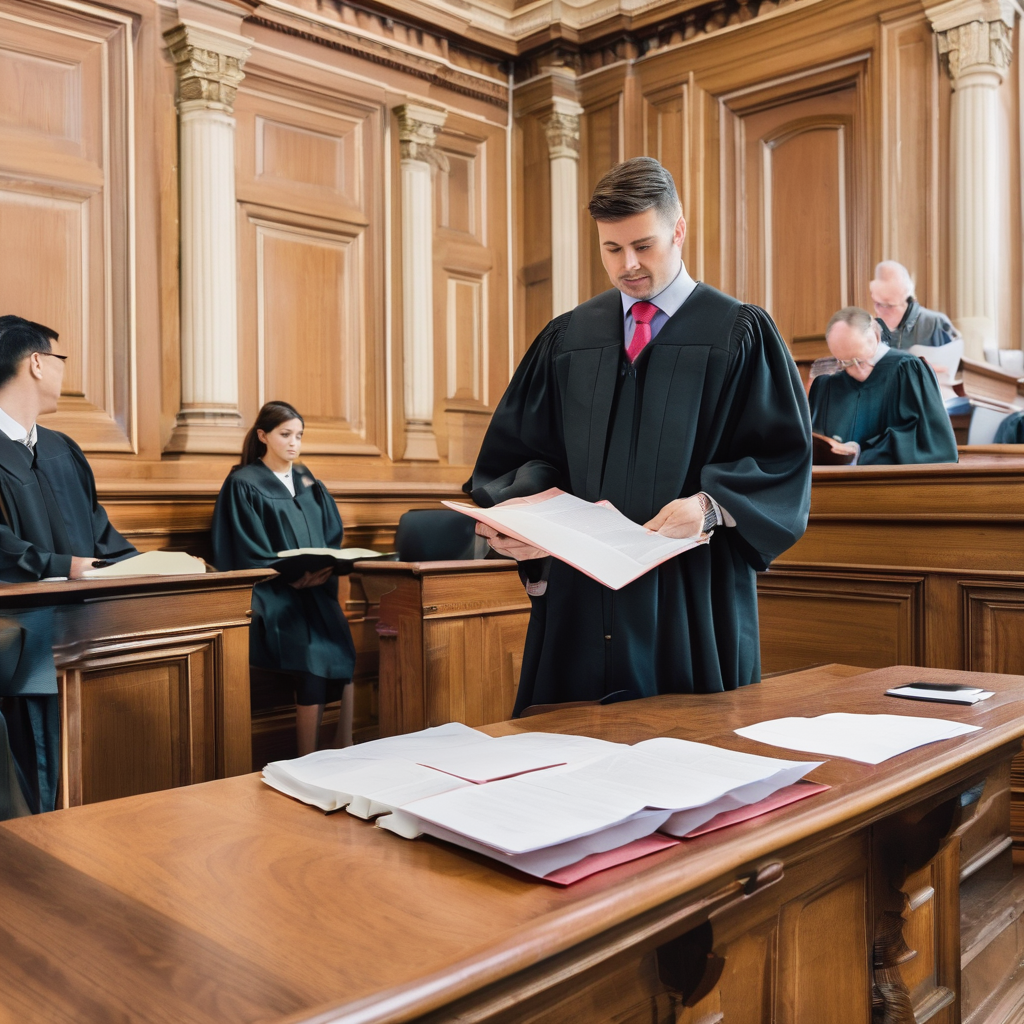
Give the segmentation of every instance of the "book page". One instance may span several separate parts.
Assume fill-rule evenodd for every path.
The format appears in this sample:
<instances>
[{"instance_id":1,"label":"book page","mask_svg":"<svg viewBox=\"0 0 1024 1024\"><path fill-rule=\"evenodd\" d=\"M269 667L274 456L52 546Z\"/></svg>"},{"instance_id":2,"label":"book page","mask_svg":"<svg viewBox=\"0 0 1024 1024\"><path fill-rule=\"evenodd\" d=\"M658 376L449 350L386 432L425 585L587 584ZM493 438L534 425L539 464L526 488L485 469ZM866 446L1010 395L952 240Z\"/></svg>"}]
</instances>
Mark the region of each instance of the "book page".
<instances>
[{"instance_id":1,"label":"book page","mask_svg":"<svg viewBox=\"0 0 1024 1024\"><path fill-rule=\"evenodd\" d=\"M952 382L963 358L964 346L963 339L958 339L941 346L912 345L908 350L911 354L923 359L933 368L940 383L947 384Z\"/></svg>"},{"instance_id":2,"label":"book page","mask_svg":"<svg viewBox=\"0 0 1024 1024\"><path fill-rule=\"evenodd\" d=\"M556 489L535 496L541 500L483 510L460 503L444 501L444 505L487 524L500 532L542 549L612 589L617 590L668 559L706 542L707 537L673 538L648 531L610 506L591 503Z\"/></svg>"},{"instance_id":3,"label":"book page","mask_svg":"<svg viewBox=\"0 0 1024 1024\"><path fill-rule=\"evenodd\" d=\"M291 549L277 552L277 558L287 558L300 555L324 555L347 561L352 561L364 559L373 559L381 557L381 552L357 547L337 549L308 547L308 548Z\"/></svg>"}]
</instances>

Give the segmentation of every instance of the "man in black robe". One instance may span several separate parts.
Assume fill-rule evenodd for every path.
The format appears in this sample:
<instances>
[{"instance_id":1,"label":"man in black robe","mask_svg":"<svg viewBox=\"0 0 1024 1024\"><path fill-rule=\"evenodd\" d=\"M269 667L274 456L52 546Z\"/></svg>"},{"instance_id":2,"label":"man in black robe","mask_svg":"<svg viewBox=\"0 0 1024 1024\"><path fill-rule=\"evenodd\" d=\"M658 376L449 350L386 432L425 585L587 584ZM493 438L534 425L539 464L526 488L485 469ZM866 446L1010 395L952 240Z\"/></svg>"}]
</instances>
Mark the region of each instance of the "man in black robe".
<instances>
[{"instance_id":1,"label":"man in black robe","mask_svg":"<svg viewBox=\"0 0 1024 1024\"><path fill-rule=\"evenodd\" d=\"M868 285L881 333L882 341L894 349L907 350L914 345L933 347L942 346L960 339L961 335L944 314L922 307L913 296L914 285L908 269L898 262L887 260L877 264L874 278Z\"/></svg>"},{"instance_id":2,"label":"man in black robe","mask_svg":"<svg viewBox=\"0 0 1024 1024\"><path fill-rule=\"evenodd\" d=\"M685 537L715 530L710 542L664 563L619 591L612 591L565 564L479 525L496 550L519 560L533 604L514 714L533 704L599 699L622 690L635 695L718 692L760 681L756 574L796 541L806 528L810 496L811 440L807 403L795 365L768 314L690 279L680 259L685 225L671 175L651 158L637 158L614 167L597 185L589 207L598 227L603 262L615 287L550 322L527 352L494 415L466 491L483 507L557 486L588 501L607 500L632 520L670 537Z\"/></svg>"},{"instance_id":3,"label":"man in black robe","mask_svg":"<svg viewBox=\"0 0 1024 1024\"><path fill-rule=\"evenodd\" d=\"M915 355L888 347L880 337L878 325L865 310L848 306L833 315L826 330L827 345L838 364L836 372L815 377L809 393L813 430L839 441L859 446L860 465L883 465L957 462L958 456L955 438L934 371Z\"/></svg>"},{"instance_id":4,"label":"man in black robe","mask_svg":"<svg viewBox=\"0 0 1024 1024\"><path fill-rule=\"evenodd\" d=\"M38 416L56 411L66 356L56 348L57 332L16 316L0 316L0 580L11 583L31 582L51 577L79 578L98 559L119 560L137 552L112 526L97 499L93 475L83 452L68 436L37 425ZM33 811L53 809L56 793L59 720L51 634L52 609L44 607L13 613L24 630L23 649L10 679L0 679L0 692L14 756L29 805Z\"/></svg>"}]
</instances>

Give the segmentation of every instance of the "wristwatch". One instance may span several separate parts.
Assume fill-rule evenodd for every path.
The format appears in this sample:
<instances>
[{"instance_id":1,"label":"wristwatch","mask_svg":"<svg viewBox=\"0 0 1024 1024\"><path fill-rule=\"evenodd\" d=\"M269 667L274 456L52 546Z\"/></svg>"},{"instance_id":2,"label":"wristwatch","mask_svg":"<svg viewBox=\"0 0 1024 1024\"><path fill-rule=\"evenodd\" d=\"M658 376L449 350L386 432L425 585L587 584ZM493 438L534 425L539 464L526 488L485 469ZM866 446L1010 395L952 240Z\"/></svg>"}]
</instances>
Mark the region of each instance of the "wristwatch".
<instances>
[{"instance_id":1,"label":"wristwatch","mask_svg":"<svg viewBox=\"0 0 1024 1024\"><path fill-rule=\"evenodd\" d=\"M718 524L718 517L713 503L709 496L703 492L697 492L697 498L703 514L702 533L709 535Z\"/></svg>"}]
</instances>

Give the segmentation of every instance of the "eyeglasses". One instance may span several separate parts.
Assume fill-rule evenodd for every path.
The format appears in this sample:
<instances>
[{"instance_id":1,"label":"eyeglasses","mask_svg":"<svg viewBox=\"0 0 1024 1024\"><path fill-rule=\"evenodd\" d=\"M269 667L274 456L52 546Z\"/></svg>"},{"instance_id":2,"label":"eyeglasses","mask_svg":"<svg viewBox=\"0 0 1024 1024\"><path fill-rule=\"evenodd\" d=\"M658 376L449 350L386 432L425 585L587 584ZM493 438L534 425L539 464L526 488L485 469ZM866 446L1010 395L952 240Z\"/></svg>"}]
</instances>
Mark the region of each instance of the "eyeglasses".
<instances>
[{"instance_id":1,"label":"eyeglasses","mask_svg":"<svg viewBox=\"0 0 1024 1024\"><path fill-rule=\"evenodd\" d=\"M863 365L870 365L871 358L858 358L860 359L840 360L835 360L835 368L832 372L838 372L850 367L859 367Z\"/></svg>"},{"instance_id":2,"label":"eyeglasses","mask_svg":"<svg viewBox=\"0 0 1024 1024\"><path fill-rule=\"evenodd\" d=\"M892 304L876 302L873 303L877 311L891 311L906 307L907 303L905 302Z\"/></svg>"},{"instance_id":3,"label":"eyeglasses","mask_svg":"<svg viewBox=\"0 0 1024 1024\"><path fill-rule=\"evenodd\" d=\"M37 354L45 356L51 356L60 359L61 361L65 361L68 359L68 355L60 354L52 352L47 352L39 351Z\"/></svg>"}]
</instances>

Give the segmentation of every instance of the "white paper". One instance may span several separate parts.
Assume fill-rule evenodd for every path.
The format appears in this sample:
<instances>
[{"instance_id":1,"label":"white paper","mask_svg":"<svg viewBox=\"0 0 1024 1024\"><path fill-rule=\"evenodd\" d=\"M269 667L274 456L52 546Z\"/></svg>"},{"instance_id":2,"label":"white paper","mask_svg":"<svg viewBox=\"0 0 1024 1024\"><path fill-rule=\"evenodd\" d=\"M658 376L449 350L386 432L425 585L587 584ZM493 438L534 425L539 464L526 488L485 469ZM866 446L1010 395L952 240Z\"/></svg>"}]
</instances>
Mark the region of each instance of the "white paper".
<instances>
[{"instance_id":1,"label":"white paper","mask_svg":"<svg viewBox=\"0 0 1024 1024\"><path fill-rule=\"evenodd\" d=\"M958 339L941 346L933 346L913 345L907 350L912 354L927 361L936 373L939 383L948 384L952 382L958 369L963 356L964 348L964 343L962 339Z\"/></svg>"},{"instance_id":2,"label":"white paper","mask_svg":"<svg viewBox=\"0 0 1024 1024\"><path fill-rule=\"evenodd\" d=\"M735 752L678 739L662 738L637 744L574 769L538 772L470 789L462 789L406 805L405 813L506 854L518 855L578 839L624 821L643 810L679 811L709 804L748 784L772 781L756 800L802 777L821 762L792 762Z\"/></svg>"},{"instance_id":3,"label":"white paper","mask_svg":"<svg viewBox=\"0 0 1024 1024\"><path fill-rule=\"evenodd\" d=\"M899 715L877 715L834 713L811 718L792 717L767 721L735 730L738 735L774 746L844 758L868 764L877 764L899 754L923 745L976 731L981 727L939 719Z\"/></svg>"},{"instance_id":4,"label":"white paper","mask_svg":"<svg viewBox=\"0 0 1024 1024\"><path fill-rule=\"evenodd\" d=\"M707 538L697 537L677 539L648 531L612 507L588 502L553 488L551 497L532 503L494 507L484 510L456 502L442 502L448 507L482 521L543 550L583 572L614 591L620 589L664 561L706 542Z\"/></svg>"},{"instance_id":5,"label":"white paper","mask_svg":"<svg viewBox=\"0 0 1024 1024\"><path fill-rule=\"evenodd\" d=\"M202 560L180 551L170 551L155 550L144 552L104 567L85 570L82 574L84 578L118 578L151 575L163 575L167 576L204 574L207 568Z\"/></svg>"},{"instance_id":6,"label":"white paper","mask_svg":"<svg viewBox=\"0 0 1024 1024\"><path fill-rule=\"evenodd\" d=\"M287 558L299 555L328 555L340 560L351 561L362 559L375 559L380 557L381 553L373 550L355 547L342 549L307 547L276 552L278 558Z\"/></svg>"},{"instance_id":7,"label":"white paper","mask_svg":"<svg viewBox=\"0 0 1024 1024\"><path fill-rule=\"evenodd\" d=\"M458 777L474 783L484 783L560 765L574 764L604 756L621 749L623 745L583 736L536 732L526 732L497 738L486 744L475 744L438 751L419 759L420 764Z\"/></svg>"},{"instance_id":8,"label":"white paper","mask_svg":"<svg viewBox=\"0 0 1024 1024\"><path fill-rule=\"evenodd\" d=\"M936 690L916 687L912 685L906 685L886 690L886 695L908 698L917 698L931 702L967 705L973 705L994 695L994 691L987 691L980 688L960 688L956 690Z\"/></svg>"}]
</instances>

